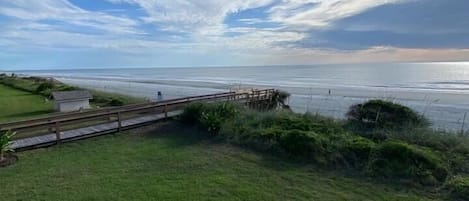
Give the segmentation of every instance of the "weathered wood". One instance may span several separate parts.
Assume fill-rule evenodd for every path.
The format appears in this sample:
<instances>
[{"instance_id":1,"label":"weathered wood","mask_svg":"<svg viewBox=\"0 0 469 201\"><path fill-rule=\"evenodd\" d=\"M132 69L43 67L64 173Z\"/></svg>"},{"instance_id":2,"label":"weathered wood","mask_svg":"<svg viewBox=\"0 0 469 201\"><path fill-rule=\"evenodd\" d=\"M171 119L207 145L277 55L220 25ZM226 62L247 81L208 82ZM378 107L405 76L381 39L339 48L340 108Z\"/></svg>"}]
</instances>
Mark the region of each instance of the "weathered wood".
<instances>
[{"instance_id":1,"label":"weathered wood","mask_svg":"<svg viewBox=\"0 0 469 201\"><path fill-rule=\"evenodd\" d=\"M101 133L110 133L140 126L162 119L166 119L179 114L182 107L195 101L216 102L237 101L246 105L252 108L254 107L258 108L261 101L272 92L268 90L257 91L259 90L252 90L251 92L235 93L225 93L175 99L167 101L163 101L149 105L140 104L139 107L124 108L118 109L107 109L102 113L85 113L85 115L78 114L70 115L65 115L66 118L60 119L55 118L47 119L43 124L39 123L43 120L37 120L15 123L8 123L7 125L14 125L14 129L31 129L35 128L39 131L45 127L47 128L54 127L54 133L47 134L30 138L15 140L12 146L15 149L26 149L53 143L58 143L75 139L80 139L89 136L95 136ZM101 117L107 118L111 115L117 115L117 121L81 128L62 131L61 124L92 122ZM124 120L122 116L124 112L127 114L135 114L141 116ZM155 111L158 107L160 111Z\"/></svg>"},{"instance_id":2,"label":"weathered wood","mask_svg":"<svg viewBox=\"0 0 469 201\"><path fill-rule=\"evenodd\" d=\"M91 118L99 116L111 115L118 111L128 112L142 110L148 110L148 108L162 107L163 105L180 104L184 104L188 98L192 101L200 101L213 99L213 97L222 96L229 96L235 92L227 92L225 93L213 94L180 98L161 101L157 102L136 104L116 107L110 109L106 108L83 112L73 112L64 114L56 115L49 117L13 122L6 123L0 124L0 128L3 130L14 129L28 127L42 126L47 124L54 125L56 121L64 122L69 121L73 121L78 119L82 119Z\"/></svg>"},{"instance_id":3,"label":"weathered wood","mask_svg":"<svg viewBox=\"0 0 469 201\"><path fill-rule=\"evenodd\" d=\"M81 139L87 136L94 136L99 135L100 132L105 134L115 132L118 128L118 123L113 122L111 123L106 123L87 127L65 131L61 132L60 141L73 141L73 139ZM49 134L27 138L15 140L12 141L12 148L16 150L29 149L38 146L50 144L58 142L56 133ZM131 128L160 120L166 118L161 114L155 114L146 116L134 118L122 121L121 129ZM169 112L167 117L172 117L180 114L182 111L178 111L174 112Z\"/></svg>"},{"instance_id":4,"label":"weathered wood","mask_svg":"<svg viewBox=\"0 0 469 201\"><path fill-rule=\"evenodd\" d=\"M118 129L119 132L123 131L122 130L122 125L121 114L119 111L117 114Z\"/></svg>"},{"instance_id":5,"label":"weathered wood","mask_svg":"<svg viewBox=\"0 0 469 201\"><path fill-rule=\"evenodd\" d=\"M58 145L61 141L60 130L60 122L55 122L55 127L56 141Z\"/></svg>"}]
</instances>

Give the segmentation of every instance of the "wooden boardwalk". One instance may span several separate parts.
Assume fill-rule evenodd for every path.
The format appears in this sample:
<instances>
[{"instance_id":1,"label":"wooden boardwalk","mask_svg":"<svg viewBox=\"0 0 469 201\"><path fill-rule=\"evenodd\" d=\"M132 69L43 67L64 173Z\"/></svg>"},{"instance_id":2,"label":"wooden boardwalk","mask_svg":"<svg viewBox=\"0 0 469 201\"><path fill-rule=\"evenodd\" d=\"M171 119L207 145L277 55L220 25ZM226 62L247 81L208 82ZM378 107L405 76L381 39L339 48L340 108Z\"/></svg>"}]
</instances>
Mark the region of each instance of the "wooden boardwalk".
<instances>
[{"instance_id":1,"label":"wooden boardwalk","mask_svg":"<svg viewBox=\"0 0 469 201\"><path fill-rule=\"evenodd\" d=\"M260 109L259 106L261 101L272 101L273 95L275 91L271 89L263 90L252 90L245 92L241 91L235 92L229 92L187 97L156 102L137 104L82 112L66 114L61 114L49 117L0 124L0 132L10 130L25 136L35 136L12 141L12 148L18 151L53 145L58 143L76 140L120 131L145 125L180 114L182 109L189 104L196 102L231 102L244 105L248 107ZM68 129L70 125L85 125L85 122L94 125L80 128ZM98 123L104 119L104 123Z\"/></svg>"},{"instance_id":2,"label":"wooden boardwalk","mask_svg":"<svg viewBox=\"0 0 469 201\"><path fill-rule=\"evenodd\" d=\"M60 142L64 142L101 135L117 132L119 131L118 122L110 122L112 123L107 123L76 129L60 132L60 136L61 138ZM12 141L12 148L16 150L22 150L36 148L40 147L49 146L57 143L56 133L51 133L44 135L20 139ZM168 112L167 117L163 114L157 114L134 118L121 121L121 130L133 128L141 126L145 124L153 123L157 121L162 120L166 118L174 117L181 113L181 111Z\"/></svg>"}]
</instances>

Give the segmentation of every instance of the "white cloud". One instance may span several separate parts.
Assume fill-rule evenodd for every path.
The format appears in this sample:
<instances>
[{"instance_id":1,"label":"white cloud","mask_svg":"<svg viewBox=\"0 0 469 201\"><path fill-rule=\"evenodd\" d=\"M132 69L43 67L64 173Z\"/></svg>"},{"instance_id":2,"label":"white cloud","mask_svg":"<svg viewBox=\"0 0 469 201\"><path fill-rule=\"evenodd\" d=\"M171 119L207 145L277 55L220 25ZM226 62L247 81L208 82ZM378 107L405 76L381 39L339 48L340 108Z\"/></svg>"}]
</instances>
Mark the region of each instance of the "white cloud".
<instances>
[{"instance_id":1,"label":"white cloud","mask_svg":"<svg viewBox=\"0 0 469 201\"><path fill-rule=\"evenodd\" d=\"M0 2L0 14L16 18L22 20L30 21L51 20L62 22L72 25L79 26L84 26L113 33L141 33L135 28L139 23L132 19L110 15L103 12L93 12L82 9L65 0L9 0Z\"/></svg>"},{"instance_id":2,"label":"white cloud","mask_svg":"<svg viewBox=\"0 0 469 201\"><path fill-rule=\"evenodd\" d=\"M0 15L5 15L15 19L0 25L0 46L4 55L15 53L21 54L22 50L40 49L77 50L100 52L104 53L108 50L121 53L144 61L161 53L171 55L195 55L209 58L213 55L251 59L248 64L256 65L278 64L333 63L339 61L355 62L376 61L422 60L437 58L468 58L468 50L447 49L443 50L402 49L390 47L378 47L357 51L342 51L331 49L302 48L292 45L306 39L312 40L310 33L318 29L330 28L335 22L381 5L405 2L410 0L106 0L113 3L123 3L136 5L146 12L146 16L128 17L115 14L124 12L90 11L79 7L66 0L0 0ZM246 10L265 6L267 17L248 16L250 18L238 19L237 27L232 27L224 23L227 16ZM269 28L260 28L259 23L272 24ZM184 33L159 33L161 30Z\"/></svg>"},{"instance_id":3,"label":"white cloud","mask_svg":"<svg viewBox=\"0 0 469 201\"><path fill-rule=\"evenodd\" d=\"M335 21L360 13L368 9L387 4L403 2L406 0L283 0L282 2L274 6L270 10L270 19L275 22L278 22L293 26L302 26L306 29L315 28L323 28L328 26Z\"/></svg>"},{"instance_id":4,"label":"white cloud","mask_svg":"<svg viewBox=\"0 0 469 201\"><path fill-rule=\"evenodd\" d=\"M147 40L131 37L122 38L121 36L111 35L97 35L77 33L56 30L54 26L49 26L33 22L29 22L25 23L20 23L13 26L5 27L5 29L0 30L0 46L9 49L7 50L38 48L39 49L60 49L64 50L89 49L115 50L116 51L131 53L139 53L146 52L152 49L167 49L178 48L179 44Z\"/></svg>"},{"instance_id":5,"label":"white cloud","mask_svg":"<svg viewBox=\"0 0 469 201\"><path fill-rule=\"evenodd\" d=\"M274 2L274 0L205 0L201 1L181 0L164 0L160 1L152 0L107 0L116 3L130 3L137 4L145 10L148 16L143 18L146 22L152 23L156 23L161 26L166 30L174 31L189 32L199 34L210 35L223 33L225 27L223 23L224 20L227 15L244 10L265 6Z\"/></svg>"}]
</instances>

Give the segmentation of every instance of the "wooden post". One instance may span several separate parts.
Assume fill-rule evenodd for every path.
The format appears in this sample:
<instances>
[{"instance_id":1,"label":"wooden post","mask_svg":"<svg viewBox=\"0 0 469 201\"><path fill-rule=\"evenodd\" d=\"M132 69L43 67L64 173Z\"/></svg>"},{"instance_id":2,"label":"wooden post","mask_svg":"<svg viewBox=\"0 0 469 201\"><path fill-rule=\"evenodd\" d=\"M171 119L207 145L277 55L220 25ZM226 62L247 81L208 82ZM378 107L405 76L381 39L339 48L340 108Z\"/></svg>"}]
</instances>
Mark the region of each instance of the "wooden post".
<instances>
[{"instance_id":1,"label":"wooden post","mask_svg":"<svg viewBox=\"0 0 469 201\"><path fill-rule=\"evenodd\" d=\"M165 120L168 118L167 107L166 103L164 106L164 110L163 108L164 112L164 116Z\"/></svg>"},{"instance_id":2,"label":"wooden post","mask_svg":"<svg viewBox=\"0 0 469 201\"><path fill-rule=\"evenodd\" d=\"M255 98L255 104L254 107L255 105L255 110L259 111L259 99L260 91L256 91Z\"/></svg>"},{"instance_id":3,"label":"wooden post","mask_svg":"<svg viewBox=\"0 0 469 201\"><path fill-rule=\"evenodd\" d=\"M467 112L465 112L463 118L461 129L461 135L464 135L465 133L465 127L464 129L465 125L465 122L467 114Z\"/></svg>"},{"instance_id":4,"label":"wooden post","mask_svg":"<svg viewBox=\"0 0 469 201\"><path fill-rule=\"evenodd\" d=\"M122 127L121 114L120 112L117 112L117 118L118 128L118 132L121 132L122 131Z\"/></svg>"},{"instance_id":5,"label":"wooden post","mask_svg":"<svg viewBox=\"0 0 469 201\"><path fill-rule=\"evenodd\" d=\"M60 124L57 120L57 122L55 122L55 128L56 138L56 142L58 145L61 141L60 130Z\"/></svg>"},{"instance_id":6,"label":"wooden post","mask_svg":"<svg viewBox=\"0 0 469 201\"><path fill-rule=\"evenodd\" d=\"M378 121L380 116L381 107L380 106L377 112L377 114L375 118L375 122L376 126L378 125Z\"/></svg>"},{"instance_id":7,"label":"wooden post","mask_svg":"<svg viewBox=\"0 0 469 201\"><path fill-rule=\"evenodd\" d=\"M256 101L257 109L259 112L261 109L261 91L257 91L257 97Z\"/></svg>"},{"instance_id":8,"label":"wooden post","mask_svg":"<svg viewBox=\"0 0 469 201\"><path fill-rule=\"evenodd\" d=\"M48 129L49 132L53 132L53 127L49 126ZM49 123L52 121L50 119L46 121Z\"/></svg>"}]
</instances>

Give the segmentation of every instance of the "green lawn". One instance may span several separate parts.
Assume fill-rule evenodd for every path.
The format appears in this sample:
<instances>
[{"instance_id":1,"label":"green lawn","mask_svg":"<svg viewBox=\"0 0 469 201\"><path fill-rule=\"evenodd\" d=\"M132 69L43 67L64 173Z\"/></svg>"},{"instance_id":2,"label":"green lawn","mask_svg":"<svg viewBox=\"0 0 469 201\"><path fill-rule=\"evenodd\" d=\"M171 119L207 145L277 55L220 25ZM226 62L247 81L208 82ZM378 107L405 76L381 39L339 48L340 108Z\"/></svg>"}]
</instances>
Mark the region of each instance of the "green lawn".
<instances>
[{"instance_id":1,"label":"green lawn","mask_svg":"<svg viewBox=\"0 0 469 201\"><path fill-rule=\"evenodd\" d=\"M320 170L312 166L288 162L283 159L250 151L198 137L194 130L179 128L175 124L167 123L162 126L145 132L139 130L113 135L104 136L72 143L68 143L49 148L17 153L20 159L15 165L0 169L0 201L17 200L171 200L329 200L333 201L340 200L431 200L405 187L373 183L367 179L344 176L336 172Z\"/></svg>"},{"instance_id":2,"label":"green lawn","mask_svg":"<svg viewBox=\"0 0 469 201\"><path fill-rule=\"evenodd\" d=\"M53 112L53 107L52 102L46 102L44 97L27 92L15 89L2 85L0 85L0 122L6 122L39 116L52 112Z\"/></svg>"}]
</instances>

